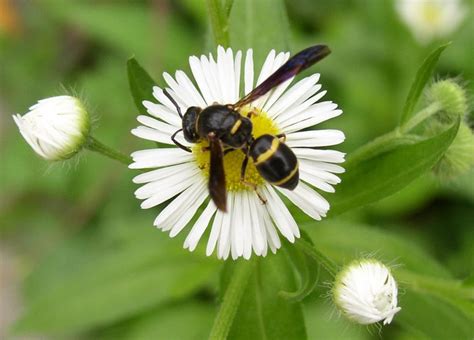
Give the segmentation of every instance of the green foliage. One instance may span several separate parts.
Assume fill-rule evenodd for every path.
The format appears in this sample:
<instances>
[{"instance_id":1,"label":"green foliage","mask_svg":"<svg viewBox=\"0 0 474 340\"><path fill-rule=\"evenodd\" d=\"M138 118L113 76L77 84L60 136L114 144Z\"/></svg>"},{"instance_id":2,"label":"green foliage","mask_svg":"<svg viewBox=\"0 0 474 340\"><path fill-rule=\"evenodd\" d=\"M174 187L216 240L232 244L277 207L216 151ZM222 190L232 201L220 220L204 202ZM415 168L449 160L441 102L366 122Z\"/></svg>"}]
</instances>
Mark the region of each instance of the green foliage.
<instances>
[{"instance_id":1,"label":"green foliage","mask_svg":"<svg viewBox=\"0 0 474 340\"><path fill-rule=\"evenodd\" d=\"M242 299L229 332L229 339L306 339L306 334L301 303L292 303L277 294L282 290L293 291L297 288L292 267L284 253L280 252L275 255L269 255L264 259L255 259L256 264L246 286L240 287L244 291ZM221 291L225 292L232 283L235 264L230 261L223 272Z\"/></svg>"},{"instance_id":2,"label":"green foliage","mask_svg":"<svg viewBox=\"0 0 474 340\"><path fill-rule=\"evenodd\" d=\"M450 44L446 44L439 47L430 54L424 61L417 73L414 81L411 87L404 106L401 118L401 124L406 123L409 119L413 112L421 94L425 86L429 80L440 57L442 53Z\"/></svg>"},{"instance_id":3,"label":"green foliage","mask_svg":"<svg viewBox=\"0 0 474 340\"><path fill-rule=\"evenodd\" d=\"M154 100L152 93L152 89L156 84L152 78L149 75L139 64L134 58L130 58L127 63L127 72L130 89L136 106L139 111L143 114L147 114L146 110L142 103L145 100Z\"/></svg>"},{"instance_id":4,"label":"green foliage","mask_svg":"<svg viewBox=\"0 0 474 340\"><path fill-rule=\"evenodd\" d=\"M153 230L144 229L137 231L128 228L132 221L123 220L114 222L104 233L103 238L99 238L88 230L82 233L56 251L26 282L26 292L31 306L15 326L18 333L33 332L56 334L70 334L117 321L190 295L209 283L209 279L218 267L216 262L210 260L199 254L190 254L186 251L178 248L166 238L155 234ZM123 230L121 234L111 237L118 230ZM142 227L148 221L142 220ZM135 217L132 223L138 223Z\"/></svg>"},{"instance_id":5,"label":"green foliage","mask_svg":"<svg viewBox=\"0 0 474 340\"><path fill-rule=\"evenodd\" d=\"M279 51L284 51L289 49L289 25L284 3L282 0L235 0L230 13L229 22L229 28L230 40L233 48L245 50L252 47L254 50L255 65L259 67L267 53L272 49Z\"/></svg>"},{"instance_id":6,"label":"green foliage","mask_svg":"<svg viewBox=\"0 0 474 340\"><path fill-rule=\"evenodd\" d=\"M415 142L408 142L405 137L388 140L388 145L378 146L382 149L386 147L390 149L380 154L359 157L347 161L346 172L341 176L342 182L338 187L337 192L330 200L331 206L331 214L337 214L381 199L399 191L418 177L427 173L442 156L456 136L459 125L459 121L448 129L433 137Z\"/></svg>"}]
</instances>

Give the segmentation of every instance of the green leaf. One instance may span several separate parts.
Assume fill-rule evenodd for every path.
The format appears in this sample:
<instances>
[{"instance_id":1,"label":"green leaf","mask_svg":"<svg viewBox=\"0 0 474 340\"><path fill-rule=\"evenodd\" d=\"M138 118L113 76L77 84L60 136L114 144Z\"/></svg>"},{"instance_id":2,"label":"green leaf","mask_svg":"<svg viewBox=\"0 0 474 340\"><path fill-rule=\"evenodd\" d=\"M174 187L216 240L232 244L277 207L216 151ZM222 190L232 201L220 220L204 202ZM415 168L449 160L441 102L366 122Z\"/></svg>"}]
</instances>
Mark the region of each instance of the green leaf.
<instances>
[{"instance_id":1,"label":"green leaf","mask_svg":"<svg viewBox=\"0 0 474 340\"><path fill-rule=\"evenodd\" d=\"M208 285L218 267L218 263L199 252L191 254L183 249L173 240L151 228L144 228L148 219L133 216L129 219L110 220L110 234L101 235L91 228L66 243L46 260L26 281L27 309L15 326L16 333L69 334L84 331L130 317L147 310L185 297Z\"/></svg>"},{"instance_id":2,"label":"green leaf","mask_svg":"<svg viewBox=\"0 0 474 340\"><path fill-rule=\"evenodd\" d=\"M301 303L291 303L278 295L281 290L292 291L296 290L296 285L293 270L285 254L281 251L274 255L269 255L264 258L255 259L256 265L249 279L246 287L240 287L245 290L227 339L307 339ZM223 292L231 280L233 271L231 267L223 272ZM227 266L236 266L231 261Z\"/></svg>"},{"instance_id":3,"label":"green leaf","mask_svg":"<svg viewBox=\"0 0 474 340\"><path fill-rule=\"evenodd\" d=\"M442 301L435 297L429 295L406 290L405 294L400 294L399 299L399 305L403 308L394 318L395 322L405 329L412 330L429 339L444 339L448 340L455 339L471 339L473 334L473 327L472 329L473 320L466 317L457 308Z\"/></svg>"},{"instance_id":4,"label":"green leaf","mask_svg":"<svg viewBox=\"0 0 474 340\"><path fill-rule=\"evenodd\" d=\"M254 48L254 57L256 61L255 65L259 65L267 53L272 49L279 51L287 51L289 48L289 25L284 1L280 0L235 0L230 13L229 22L229 30L231 45L234 49L240 49L245 50L249 48Z\"/></svg>"},{"instance_id":5,"label":"green leaf","mask_svg":"<svg viewBox=\"0 0 474 340\"><path fill-rule=\"evenodd\" d=\"M139 111L143 114L147 114L146 108L142 105L143 100L149 100L153 102L154 98L152 94L153 88L156 84L149 74L143 69L135 59L136 58L130 58L127 63L127 71L130 89L136 106Z\"/></svg>"},{"instance_id":6,"label":"green leaf","mask_svg":"<svg viewBox=\"0 0 474 340\"><path fill-rule=\"evenodd\" d=\"M191 300L165 306L127 322L121 323L102 332L94 336L95 339L108 340L117 340L115 339L128 340L160 339L175 340L189 340L206 339L212 324L212 319L215 313L215 309L212 304L197 300Z\"/></svg>"},{"instance_id":7,"label":"green leaf","mask_svg":"<svg viewBox=\"0 0 474 340\"><path fill-rule=\"evenodd\" d=\"M406 100L402 113L400 124L401 125L408 121L411 115L426 84L431 76L436 65L439 59L441 54L450 44L449 43L439 47L432 52L424 61L420 68L418 70L414 82L413 82Z\"/></svg>"},{"instance_id":8,"label":"green leaf","mask_svg":"<svg viewBox=\"0 0 474 340\"><path fill-rule=\"evenodd\" d=\"M449 279L451 276L447 270L427 252L413 241L392 232L387 228L383 229L351 221L346 221L338 219L334 219L316 223L308 223L301 226L309 235L314 241L316 248L327 256L335 261L339 264L351 261L354 257L372 254L378 259L388 264L391 263L403 265L403 269L416 273L441 278Z\"/></svg>"},{"instance_id":9,"label":"green leaf","mask_svg":"<svg viewBox=\"0 0 474 340\"><path fill-rule=\"evenodd\" d=\"M433 137L410 144L399 144L385 152L381 154L377 154L366 159L359 157L357 162L348 162L345 173L341 175L342 182L338 186L336 193L329 197L331 207L330 214L335 215L360 206L377 201L397 192L431 169L442 156L453 140L456 135L459 125L459 121L448 129Z\"/></svg>"},{"instance_id":10,"label":"green leaf","mask_svg":"<svg viewBox=\"0 0 474 340\"><path fill-rule=\"evenodd\" d=\"M301 248L295 246L289 242L285 242L286 245L284 249L288 255L291 262L299 275L300 279L299 288L295 291L292 292L282 291L278 294L292 302L297 302L301 301L310 294L315 288L319 278L320 266L316 260L302 251ZM311 239L303 232L302 237L311 244Z\"/></svg>"}]
</instances>

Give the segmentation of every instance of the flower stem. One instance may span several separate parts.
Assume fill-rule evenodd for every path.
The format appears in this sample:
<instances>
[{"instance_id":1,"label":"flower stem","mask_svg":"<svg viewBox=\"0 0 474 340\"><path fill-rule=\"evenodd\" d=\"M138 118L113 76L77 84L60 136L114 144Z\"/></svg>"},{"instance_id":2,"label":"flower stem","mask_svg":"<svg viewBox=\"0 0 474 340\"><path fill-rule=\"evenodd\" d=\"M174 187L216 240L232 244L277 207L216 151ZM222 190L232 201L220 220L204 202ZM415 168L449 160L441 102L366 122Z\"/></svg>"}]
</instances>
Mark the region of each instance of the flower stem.
<instances>
[{"instance_id":1,"label":"flower stem","mask_svg":"<svg viewBox=\"0 0 474 340\"><path fill-rule=\"evenodd\" d=\"M408 132L410 131L417 126L422 122L434 114L438 112L441 108L441 107L440 103L436 102L433 103L417 113L408 121L401 126L400 129L403 134Z\"/></svg>"},{"instance_id":2,"label":"flower stem","mask_svg":"<svg viewBox=\"0 0 474 340\"><path fill-rule=\"evenodd\" d=\"M229 46L228 17L222 7L221 0L206 0L208 11L210 18L213 34L216 45L222 45L224 48ZM226 11L230 11L231 3L226 5Z\"/></svg>"},{"instance_id":3,"label":"flower stem","mask_svg":"<svg viewBox=\"0 0 474 340\"><path fill-rule=\"evenodd\" d=\"M346 163L346 167L364 160L369 159L377 155L387 151L396 146L417 140L417 136L408 133L421 123L431 116L439 111L441 107L438 102L434 102L414 115L411 119L398 128L394 130L376 138L370 142L364 145L359 148L349 156Z\"/></svg>"},{"instance_id":4,"label":"flower stem","mask_svg":"<svg viewBox=\"0 0 474 340\"><path fill-rule=\"evenodd\" d=\"M118 161L126 165L129 165L132 161L131 157L113 149L107 146L91 136L89 136L89 139L85 147L90 150L93 151L97 152L105 156Z\"/></svg>"},{"instance_id":5,"label":"flower stem","mask_svg":"<svg viewBox=\"0 0 474 340\"><path fill-rule=\"evenodd\" d=\"M302 238L294 244L298 247L305 253L321 264L331 276L335 277L339 270L337 264L323 254L319 251L311 244Z\"/></svg>"},{"instance_id":6,"label":"flower stem","mask_svg":"<svg viewBox=\"0 0 474 340\"><path fill-rule=\"evenodd\" d=\"M209 338L211 340L223 340L227 338L234 318L237 312L241 299L246 288L249 279L255 267L255 260L246 261L242 260L237 263L230 282L227 287L219 310L214 322Z\"/></svg>"}]
</instances>

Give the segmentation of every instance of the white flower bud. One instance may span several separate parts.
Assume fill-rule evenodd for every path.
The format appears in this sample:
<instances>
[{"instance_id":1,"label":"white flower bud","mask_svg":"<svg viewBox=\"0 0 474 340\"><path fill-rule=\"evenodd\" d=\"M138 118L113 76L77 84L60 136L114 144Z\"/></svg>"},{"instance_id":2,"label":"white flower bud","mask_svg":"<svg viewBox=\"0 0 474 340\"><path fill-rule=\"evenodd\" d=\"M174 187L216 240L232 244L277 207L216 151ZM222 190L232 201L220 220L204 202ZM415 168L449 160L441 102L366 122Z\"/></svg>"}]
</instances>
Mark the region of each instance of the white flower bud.
<instances>
[{"instance_id":1,"label":"white flower bud","mask_svg":"<svg viewBox=\"0 0 474 340\"><path fill-rule=\"evenodd\" d=\"M351 263L336 276L333 291L333 296L336 306L351 320L364 325L375 323L383 320L383 324L389 324L392 320L394 316L401 308L397 306L397 295L398 291L396 283L388 268L381 263L375 260L359 260Z\"/></svg>"},{"instance_id":2,"label":"white flower bud","mask_svg":"<svg viewBox=\"0 0 474 340\"><path fill-rule=\"evenodd\" d=\"M48 160L63 160L71 157L79 151L87 140L90 128L90 120L88 114L80 100L74 97L68 96L58 96L40 100L34 105L30 107L29 112L22 116L18 114L12 116L24 138L37 154Z\"/></svg>"}]
</instances>

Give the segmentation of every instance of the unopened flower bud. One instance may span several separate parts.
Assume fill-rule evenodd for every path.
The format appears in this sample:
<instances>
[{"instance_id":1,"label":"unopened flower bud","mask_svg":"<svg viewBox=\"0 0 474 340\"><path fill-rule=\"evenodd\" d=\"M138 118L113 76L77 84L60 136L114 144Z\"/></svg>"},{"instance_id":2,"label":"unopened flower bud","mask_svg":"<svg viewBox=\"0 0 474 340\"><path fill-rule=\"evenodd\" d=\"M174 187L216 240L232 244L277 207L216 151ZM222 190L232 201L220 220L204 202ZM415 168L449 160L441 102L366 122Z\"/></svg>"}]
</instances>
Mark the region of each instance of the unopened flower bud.
<instances>
[{"instance_id":1,"label":"unopened flower bud","mask_svg":"<svg viewBox=\"0 0 474 340\"><path fill-rule=\"evenodd\" d=\"M383 320L383 324L389 324L392 320L394 316L401 308L397 306L397 296L398 290L397 285L389 269L383 264L375 260L358 260L351 263L337 274L332 292L335 303L342 313L351 320L364 325L376 323Z\"/></svg>"},{"instance_id":2,"label":"unopened flower bud","mask_svg":"<svg viewBox=\"0 0 474 340\"><path fill-rule=\"evenodd\" d=\"M428 103L429 102L438 102L441 106L440 112L436 117L443 122L449 122L454 121L457 117L462 116L468 111L468 102L466 93L462 86L461 86L452 79L448 79L436 82L429 87L426 93Z\"/></svg>"},{"instance_id":3,"label":"unopened flower bud","mask_svg":"<svg viewBox=\"0 0 474 340\"><path fill-rule=\"evenodd\" d=\"M84 146L90 131L90 121L88 113L79 99L69 96L58 96L40 100L34 105L30 107L29 112L22 116L18 114L12 116L24 138L37 154L48 160L62 160L70 158L74 155Z\"/></svg>"},{"instance_id":4,"label":"unopened flower bud","mask_svg":"<svg viewBox=\"0 0 474 340\"><path fill-rule=\"evenodd\" d=\"M473 132L465 122L461 122L458 132L452 143L443 156L433 169L436 176L442 180L448 181L456 178L468 172L474 165L474 136ZM445 124L438 123L430 126L429 133L433 135L446 128Z\"/></svg>"}]
</instances>

